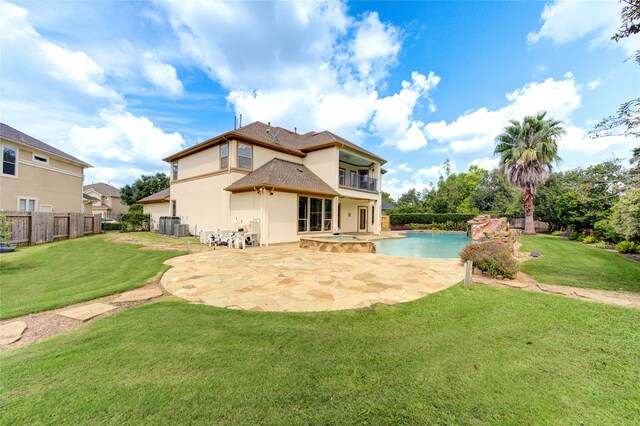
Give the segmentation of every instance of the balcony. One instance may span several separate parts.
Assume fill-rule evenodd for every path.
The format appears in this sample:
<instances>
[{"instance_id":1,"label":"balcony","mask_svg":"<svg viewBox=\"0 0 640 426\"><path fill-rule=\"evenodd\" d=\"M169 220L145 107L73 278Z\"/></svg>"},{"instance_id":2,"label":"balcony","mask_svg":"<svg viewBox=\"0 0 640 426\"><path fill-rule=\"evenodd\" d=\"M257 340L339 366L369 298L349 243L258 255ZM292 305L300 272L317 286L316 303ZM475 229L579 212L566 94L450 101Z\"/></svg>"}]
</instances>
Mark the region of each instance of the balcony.
<instances>
[{"instance_id":1,"label":"balcony","mask_svg":"<svg viewBox=\"0 0 640 426\"><path fill-rule=\"evenodd\" d=\"M341 173L339 176L339 186L345 188L365 191L377 193L377 179L370 177L366 175L350 176L346 176Z\"/></svg>"}]
</instances>

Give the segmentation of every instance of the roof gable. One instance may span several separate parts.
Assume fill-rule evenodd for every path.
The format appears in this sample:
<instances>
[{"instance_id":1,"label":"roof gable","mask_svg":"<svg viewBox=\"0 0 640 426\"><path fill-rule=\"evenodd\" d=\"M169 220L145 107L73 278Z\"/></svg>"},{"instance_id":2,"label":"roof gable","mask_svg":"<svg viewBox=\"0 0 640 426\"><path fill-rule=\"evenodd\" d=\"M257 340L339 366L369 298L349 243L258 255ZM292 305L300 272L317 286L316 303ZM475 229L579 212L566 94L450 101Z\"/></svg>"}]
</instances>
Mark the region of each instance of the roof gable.
<instances>
[{"instance_id":1,"label":"roof gable","mask_svg":"<svg viewBox=\"0 0 640 426\"><path fill-rule=\"evenodd\" d=\"M269 148L304 157L307 152L328 147L334 144L345 146L356 152L366 155L384 164L385 160L349 141L328 131L316 132L310 132L302 134L280 127L256 121L240 128L225 133L176 153L164 159L164 161L172 161L218 144L233 138L241 138L258 143Z\"/></svg>"},{"instance_id":2,"label":"roof gable","mask_svg":"<svg viewBox=\"0 0 640 426\"><path fill-rule=\"evenodd\" d=\"M119 189L108 184L102 182L98 182L83 186L83 193L89 190L93 190L96 193L102 196L120 197L120 191Z\"/></svg>"},{"instance_id":3,"label":"roof gable","mask_svg":"<svg viewBox=\"0 0 640 426\"><path fill-rule=\"evenodd\" d=\"M0 136L5 139L16 143L25 146L39 150L73 162L85 167L91 167L91 165L56 148L30 136L14 128L3 123L0 123Z\"/></svg>"},{"instance_id":4,"label":"roof gable","mask_svg":"<svg viewBox=\"0 0 640 426\"><path fill-rule=\"evenodd\" d=\"M339 194L334 190L324 181L303 165L276 158L275 158L237 181L224 189L231 192L238 192L244 190L250 190L263 187L289 190L301 193L315 193L335 196Z\"/></svg>"}]
</instances>

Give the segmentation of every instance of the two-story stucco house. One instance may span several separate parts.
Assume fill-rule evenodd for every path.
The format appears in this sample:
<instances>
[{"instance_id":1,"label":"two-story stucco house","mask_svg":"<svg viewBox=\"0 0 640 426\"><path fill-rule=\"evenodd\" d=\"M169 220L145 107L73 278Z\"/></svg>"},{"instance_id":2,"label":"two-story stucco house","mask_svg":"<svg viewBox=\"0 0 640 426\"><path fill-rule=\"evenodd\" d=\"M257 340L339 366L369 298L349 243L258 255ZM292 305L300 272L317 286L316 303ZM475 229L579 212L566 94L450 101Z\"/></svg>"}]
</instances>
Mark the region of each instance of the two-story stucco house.
<instances>
[{"instance_id":1,"label":"two-story stucco house","mask_svg":"<svg viewBox=\"0 0 640 426\"><path fill-rule=\"evenodd\" d=\"M384 159L328 131L301 133L258 122L250 124L217 136L165 158L170 164L171 176L168 215L179 216L193 235L202 230L228 229L233 221L260 220L262 244L297 241L302 236L338 233L379 233L381 229L381 176Z\"/></svg>"},{"instance_id":2,"label":"two-story stucco house","mask_svg":"<svg viewBox=\"0 0 640 426\"><path fill-rule=\"evenodd\" d=\"M94 214L99 214L104 218L115 219L119 219L122 214L128 212L128 206L122 203L119 189L107 183L99 182L83 186L83 192L86 202L85 211Z\"/></svg>"},{"instance_id":3,"label":"two-story stucco house","mask_svg":"<svg viewBox=\"0 0 640 426\"><path fill-rule=\"evenodd\" d=\"M82 190L84 175L84 169L92 166L56 148L30 136L6 124L0 123L0 138L2 153L2 168L0 176L0 210L8 211L55 212L83 212L83 196Z\"/></svg>"}]
</instances>

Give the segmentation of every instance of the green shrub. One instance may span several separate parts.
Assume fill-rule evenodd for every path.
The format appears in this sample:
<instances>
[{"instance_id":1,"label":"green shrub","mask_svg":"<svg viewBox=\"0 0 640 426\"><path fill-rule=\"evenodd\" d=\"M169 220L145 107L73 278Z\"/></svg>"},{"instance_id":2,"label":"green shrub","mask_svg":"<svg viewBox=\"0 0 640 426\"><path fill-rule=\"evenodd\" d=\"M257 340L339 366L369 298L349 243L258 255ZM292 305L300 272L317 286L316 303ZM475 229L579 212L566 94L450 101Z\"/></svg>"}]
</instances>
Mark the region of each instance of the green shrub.
<instances>
[{"instance_id":1,"label":"green shrub","mask_svg":"<svg viewBox=\"0 0 640 426\"><path fill-rule=\"evenodd\" d=\"M455 223L460 222L466 222L474 218L477 214L465 214L461 213L443 214L421 213L403 213L401 214L390 214L390 220L392 225L404 225L412 223L428 224L435 223L446 223L448 220Z\"/></svg>"},{"instance_id":2,"label":"green shrub","mask_svg":"<svg viewBox=\"0 0 640 426\"><path fill-rule=\"evenodd\" d=\"M609 249L609 245L608 243L604 241L599 241L601 242L596 243L596 247L603 249Z\"/></svg>"},{"instance_id":3,"label":"green shrub","mask_svg":"<svg viewBox=\"0 0 640 426\"><path fill-rule=\"evenodd\" d=\"M11 230L13 222L6 220L6 216L0 212L0 242L5 243L8 247L12 247L10 240L12 234Z\"/></svg>"},{"instance_id":4,"label":"green shrub","mask_svg":"<svg viewBox=\"0 0 640 426\"><path fill-rule=\"evenodd\" d=\"M626 240L619 242L616 246L616 250L621 253L633 253L637 251L639 247L633 242L631 241Z\"/></svg>"},{"instance_id":5,"label":"green shrub","mask_svg":"<svg viewBox=\"0 0 640 426\"><path fill-rule=\"evenodd\" d=\"M597 236L598 237L603 240L615 243L619 242L622 238L615 230L611 223L610 219L603 219L594 223L594 230Z\"/></svg>"},{"instance_id":6,"label":"green shrub","mask_svg":"<svg viewBox=\"0 0 640 426\"><path fill-rule=\"evenodd\" d=\"M102 222L102 231L112 231L121 230L122 225L121 222Z\"/></svg>"},{"instance_id":7,"label":"green shrub","mask_svg":"<svg viewBox=\"0 0 640 426\"><path fill-rule=\"evenodd\" d=\"M139 204L131 204L133 205L129 206L128 212L133 213L138 213L142 214L143 212L143 205Z\"/></svg>"},{"instance_id":8,"label":"green shrub","mask_svg":"<svg viewBox=\"0 0 640 426\"><path fill-rule=\"evenodd\" d=\"M120 232L135 232L150 231L150 214L145 214L134 211L132 212L130 211L122 215L121 226Z\"/></svg>"},{"instance_id":9,"label":"green shrub","mask_svg":"<svg viewBox=\"0 0 640 426\"><path fill-rule=\"evenodd\" d=\"M572 232L567 238L570 240L581 240L582 236L582 234L578 232Z\"/></svg>"},{"instance_id":10,"label":"green shrub","mask_svg":"<svg viewBox=\"0 0 640 426\"><path fill-rule=\"evenodd\" d=\"M460 256L463 262L472 261L475 267L495 277L514 278L519 270L519 265L507 245L501 243L490 241L475 243L465 246L461 252Z\"/></svg>"},{"instance_id":11,"label":"green shrub","mask_svg":"<svg viewBox=\"0 0 640 426\"><path fill-rule=\"evenodd\" d=\"M596 237L592 236L586 236L582 241L587 244L593 244L599 242L599 241Z\"/></svg>"},{"instance_id":12,"label":"green shrub","mask_svg":"<svg viewBox=\"0 0 640 426\"><path fill-rule=\"evenodd\" d=\"M556 230L558 231L553 231L552 234L554 236L562 236L564 232L560 230Z\"/></svg>"}]
</instances>

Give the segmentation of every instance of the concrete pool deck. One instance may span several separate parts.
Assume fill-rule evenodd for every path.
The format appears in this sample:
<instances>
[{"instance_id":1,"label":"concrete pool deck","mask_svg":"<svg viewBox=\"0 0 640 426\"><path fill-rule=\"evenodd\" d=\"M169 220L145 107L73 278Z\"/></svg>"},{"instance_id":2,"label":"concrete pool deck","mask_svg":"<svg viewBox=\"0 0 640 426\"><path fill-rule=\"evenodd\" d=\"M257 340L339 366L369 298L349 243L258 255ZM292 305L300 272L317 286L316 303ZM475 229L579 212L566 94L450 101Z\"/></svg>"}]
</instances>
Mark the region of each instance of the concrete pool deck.
<instances>
[{"instance_id":1,"label":"concrete pool deck","mask_svg":"<svg viewBox=\"0 0 640 426\"><path fill-rule=\"evenodd\" d=\"M173 267L162 276L161 283L166 290L176 296L193 302L228 308L261 311L283 311L296 312L338 310L366 307L376 303L393 304L413 300L449 287L461 281L465 275L459 259L428 259L391 257L367 253L336 254L300 249L296 243L244 250L222 249L173 258L165 261Z\"/></svg>"}]
</instances>

